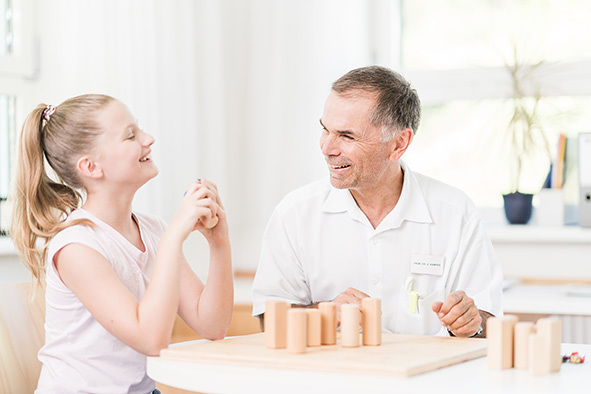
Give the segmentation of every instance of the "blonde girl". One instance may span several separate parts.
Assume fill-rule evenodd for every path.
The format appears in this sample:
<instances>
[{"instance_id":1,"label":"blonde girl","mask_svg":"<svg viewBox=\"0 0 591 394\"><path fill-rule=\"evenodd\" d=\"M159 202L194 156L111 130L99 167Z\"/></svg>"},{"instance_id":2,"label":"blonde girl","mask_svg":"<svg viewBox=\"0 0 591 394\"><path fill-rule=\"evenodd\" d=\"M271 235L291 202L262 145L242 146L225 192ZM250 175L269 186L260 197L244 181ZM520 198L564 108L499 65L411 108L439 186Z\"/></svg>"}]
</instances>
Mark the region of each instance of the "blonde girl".
<instances>
[{"instance_id":1,"label":"blonde girl","mask_svg":"<svg viewBox=\"0 0 591 394\"><path fill-rule=\"evenodd\" d=\"M226 216L216 186L211 182L198 180L188 188L176 214L168 226L160 219L133 211L132 202L136 191L159 173L151 157L152 137L141 129L127 107L116 99L103 95L81 95L67 100L56 107L41 104L27 116L21 132L13 199L14 206L11 235L23 261L37 280L46 282L46 341L39 353L42 368L37 393L152 393L156 384L146 375L146 355L158 355L160 350L168 346L177 312L198 335L212 339L223 339L230 322L233 300L231 257ZM182 253L182 244L191 232L199 230L209 243L210 261L207 283L203 284L191 269ZM50 176L46 170L46 161L53 172Z\"/></svg>"}]
</instances>

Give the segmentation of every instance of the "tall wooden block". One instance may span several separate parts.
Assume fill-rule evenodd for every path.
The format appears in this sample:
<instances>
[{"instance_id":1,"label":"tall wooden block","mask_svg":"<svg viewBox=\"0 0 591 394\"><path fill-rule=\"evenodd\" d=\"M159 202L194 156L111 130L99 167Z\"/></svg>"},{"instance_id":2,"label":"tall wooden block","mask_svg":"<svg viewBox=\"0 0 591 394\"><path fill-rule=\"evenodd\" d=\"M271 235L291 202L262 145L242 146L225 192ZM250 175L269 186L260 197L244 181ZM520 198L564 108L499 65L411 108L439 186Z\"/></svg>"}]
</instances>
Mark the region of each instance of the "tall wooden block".
<instances>
[{"instance_id":1,"label":"tall wooden block","mask_svg":"<svg viewBox=\"0 0 591 394\"><path fill-rule=\"evenodd\" d=\"M266 347L275 349L286 348L287 314L289 307L287 303L282 301L272 301L268 300L265 304L264 324L265 330L265 339Z\"/></svg>"},{"instance_id":2,"label":"tall wooden block","mask_svg":"<svg viewBox=\"0 0 591 394\"><path fill-rule=\"evenodd\" d=\"M363 345L368 346L377 346L381 345L382 338L381 307L381 300L379 299L366 297L362 299L362 308Z\"/></svg>"},{"instance_id":3,"label":"tall wooden block","mask_svg":"<svg viewBox=\"0 0 591 394\"><path fill-rule=\"evenodd\" d=\"M304 309L296 308L288 309L287 316L287 351L290 353L305 353L307 345L307 311Z\"/></svg>"},{"instance_id":4,"label":"tall wooden block","mask_svg":"<svg viewBox=\"0 0 591 394\"><path fill-rule=\"evenodd\" d=\"M307 313L307 346L312 347L321 345L321 312L317 309L306 309Z\"/></svg>"},{"instance_id":5,"label":"tall wooden block","mask_svg":"<svg viewBox=\"0 0 591 394\"><path fill-rule=\"evenodd\" d=\"M517 316L511 315L506 315L502 317L492 317L487 320L487 335L488 349L487 353L489 368L494 369L507 369L513 367L513 348L514 344L513 337L513 333L514 327L518 320Z\"/></svg>"},{"instance_id":6,"label":"tall wooden block","mask_svg":"<svg viewBox=\"0 0 591 394\"><path fill-rule=\"evenodd\" d=\"M535 333L535 327L534 323L528 322L518 322L514 328L514 367L518 369L523 369L527 370L529 367L529 343L531 334Z\"/></svg>"},{"instance_id":7,"label":"tall wooden block","mask_svg":"<svg viewBox=\"0 0 591 394\"><path fill-rule=\"evenodd\" d=\"M550 339L544 335L538 334L530 334L529 351L529 370L533 376L540 376L548 374L550 371L550 355L549 348Z\"/></svg>"},{"instance_id":8,"label":"tall wooden block","mask_svg":"<svg viewBox=\"0 0 591 394\"><path fill-rule=\"evenodd\" d=\"M562 334L562 325L560 320L553 318L542 318L537 321L536 329L538 334L546 337L548 340L547 344L550 358L550 372L557 372L560 370L562 362L561 350Z\"/></svg>"},{"instance_id":9,"label":"tall wooden block","mask_svg":"<svg viewBox=\"0 0 591 394\"><path fill-rule=\"evenodd\" d=\"M336 304L332 302L322 302L318 304L318 308L321 314L321 341L322 345L336 345L336 329L337 325L336 314Z\"/></svg>"},{"instance_id":10,"label":"tall wooden block","mask_svg":"<svg viewBox=\"0 0 591 394\"><path fill-rule=\"evenodd\" d=\"M343 304L341 307L341 343L343 347L358 347L360 343L360 334L359 329L361 320L359 304Z\"/></svg>"}]
</instances>

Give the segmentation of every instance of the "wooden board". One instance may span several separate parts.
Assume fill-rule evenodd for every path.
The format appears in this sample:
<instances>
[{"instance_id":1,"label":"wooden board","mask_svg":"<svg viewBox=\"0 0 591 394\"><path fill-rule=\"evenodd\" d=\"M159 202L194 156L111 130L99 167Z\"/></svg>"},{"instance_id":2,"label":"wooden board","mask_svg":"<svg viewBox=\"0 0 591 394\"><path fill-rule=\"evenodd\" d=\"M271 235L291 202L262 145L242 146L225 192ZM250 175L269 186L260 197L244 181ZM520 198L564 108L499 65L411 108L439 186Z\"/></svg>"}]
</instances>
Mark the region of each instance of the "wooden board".
<instances>
[{"instance_id":1,"label":"wooden board","mask_svg":"<svg viewBox=\"0 0 591 394\"><path fill-rule=\"evenodd\" d=\"M305 354L289 354L286 349L266 349L264 334L260 333L210 342L203 342L161 350L161 357L168 360L226 364L233 365L305 370L328 372L372 374L406 377L415 375L484 356L487 351L487 342L483 339L467 339L416 335L384 334L382 346L363 346L356 348L343 348L338 340L337 345L308 348Z\"/></svg>"}]
</instances>

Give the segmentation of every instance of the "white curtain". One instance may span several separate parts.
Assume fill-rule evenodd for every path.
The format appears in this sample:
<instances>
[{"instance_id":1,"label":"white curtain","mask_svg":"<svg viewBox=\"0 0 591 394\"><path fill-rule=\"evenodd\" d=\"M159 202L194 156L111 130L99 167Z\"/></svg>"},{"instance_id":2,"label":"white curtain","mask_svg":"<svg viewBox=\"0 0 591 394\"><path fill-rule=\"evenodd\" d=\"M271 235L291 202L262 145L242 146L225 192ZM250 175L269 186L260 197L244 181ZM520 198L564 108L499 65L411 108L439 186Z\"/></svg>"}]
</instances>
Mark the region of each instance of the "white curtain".
<instances>
[{"instance_id":1,"label":"white curtain","mask_svg":"<svg viewBox=\"0 0 591 394\"><path fill-rule=\"evenodd\" d=\"M218 184L229 218L235 270L255 270L262 234L272 209L285 193L308 182L327 175L318 146L319 123L324 101L333 81L350 69L375 63L376 45L391 45L391 40L376 37L374 4L384 1L340 0L198 0L159 1L155 0L48 0L38 2L38 27L40 47L39 78L30 82L31 93L27 95L26 108L30 109L39 102L58 103L71 96L91 92L112 94L128 105L144 129L155 137L154 158L161 174L138 193L134 209L156 214L168 221L173 217L184 190L196 177L209 178ZM207 246L197 233L186 242L185 251L197 272L204 278L207 271Z\"/></svg>"}]
</instances>

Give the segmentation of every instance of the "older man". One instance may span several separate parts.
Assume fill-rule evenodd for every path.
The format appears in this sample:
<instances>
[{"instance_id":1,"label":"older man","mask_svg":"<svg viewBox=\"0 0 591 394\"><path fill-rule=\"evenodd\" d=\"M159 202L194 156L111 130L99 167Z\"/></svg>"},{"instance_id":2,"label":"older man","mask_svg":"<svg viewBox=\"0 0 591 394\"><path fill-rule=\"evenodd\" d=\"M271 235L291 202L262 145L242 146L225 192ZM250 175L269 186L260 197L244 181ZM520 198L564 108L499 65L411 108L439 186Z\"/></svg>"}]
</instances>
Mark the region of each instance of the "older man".
<instances>
[{"instance_id":1,"label":"older man","mask_svg":"<svg viewBox=\"0 0 591 394\"><path fill-rule=\"evenodd\" d=\"M459 190L413 171L401 159L411 142L420 121L420 101L416 92L402 76L386 68L374 66L352 70L334 83L326 102L320 123L322 127L320 146L330 172L330 182L320 180L289 193L274 210L264 237L259 265L253 287L253 316L263 316L266 300L282 300L297 306L312 306L323 301L334 301L339 306L346 303L361 303L362 298L369 296L382 299L383 329L388 332L468 337L485 336L485 321L489 316L501 314L502 280L501 269L474 204Z\"/></svg>"}]
</instances>

